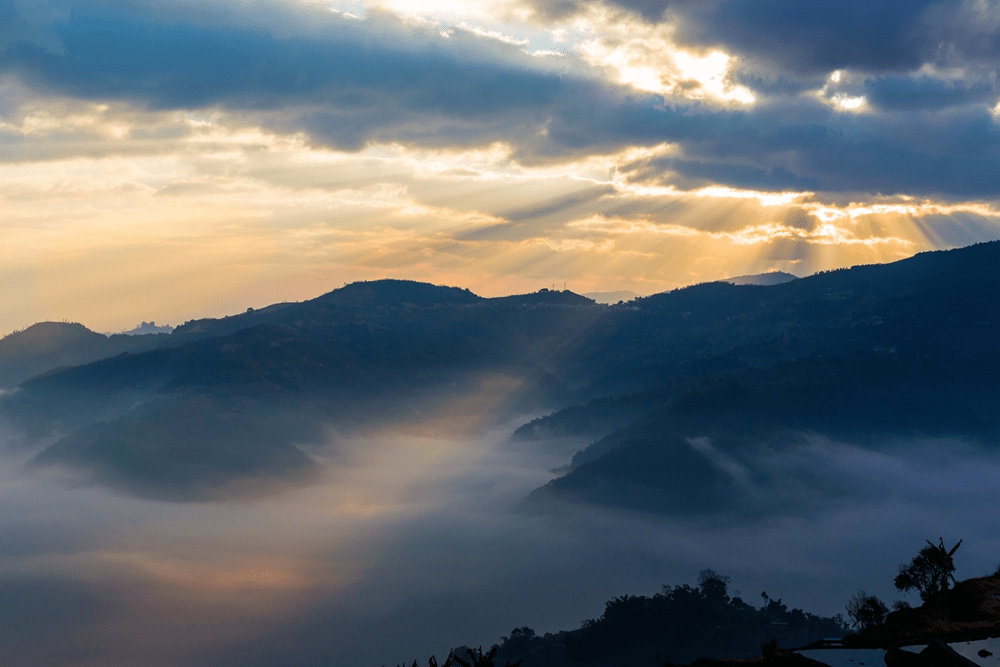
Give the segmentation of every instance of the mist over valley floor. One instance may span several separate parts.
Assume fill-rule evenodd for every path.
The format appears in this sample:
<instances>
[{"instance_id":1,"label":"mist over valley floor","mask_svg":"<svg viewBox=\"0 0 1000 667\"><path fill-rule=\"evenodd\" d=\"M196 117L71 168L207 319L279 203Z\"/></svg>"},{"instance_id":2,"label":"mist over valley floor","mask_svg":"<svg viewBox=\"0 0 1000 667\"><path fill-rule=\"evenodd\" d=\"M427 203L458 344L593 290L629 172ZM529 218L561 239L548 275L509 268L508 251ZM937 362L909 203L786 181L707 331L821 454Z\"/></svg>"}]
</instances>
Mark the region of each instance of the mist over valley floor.
<instances>
[{"instance_id":1,"label":"mist over valley floor","mask_svg":"<svg viewBox=\"0 0 1000 667\"><path fill-rule=\"evenodd\" d=\"M996 407L997 243L760 286L710 283L608 307L563 290L486 300L468 291L403 281L355 283L308 302L283 304L223 319L186 322L169 334L128 336L130 348L80 366L61 365L95 348L78 325L39 325L0 339L0 370L14 376L30 358L53 367L4 391L0 537L0 612L10 628L0 659L23 665L270 665L289 660L305 665L397 664L462 646L489 646L519 627L554 633L602 616L607 600L694 582L705 567L726 574L742 598L761 607L760 592L813 613L832 617L860 585L890 600L892 575L929 535L961 536L959 571L971 576L996 568Z\"/></svg>"}]
</instances>

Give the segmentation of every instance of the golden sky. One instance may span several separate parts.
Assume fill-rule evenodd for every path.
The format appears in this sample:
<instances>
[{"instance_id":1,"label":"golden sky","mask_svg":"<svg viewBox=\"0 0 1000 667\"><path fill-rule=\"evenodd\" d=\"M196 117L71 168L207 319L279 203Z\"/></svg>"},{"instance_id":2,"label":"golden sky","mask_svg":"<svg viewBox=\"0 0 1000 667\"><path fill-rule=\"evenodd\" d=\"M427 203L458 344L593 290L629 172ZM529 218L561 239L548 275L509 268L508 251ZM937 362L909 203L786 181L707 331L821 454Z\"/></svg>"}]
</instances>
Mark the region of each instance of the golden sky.
<instances>
[{"instance_id":1,"label":"golden sky","mask_svg":"<svg viewBox=\"0 0 1000 667\"><path fill-rule=\"evenodd\" d=\"M860 4L840 3L844 24L840 44L809 37L810 24L823 18L823 6L770 18L755 41L732 23L748 3L735 0L673 5L639 0L549 3L528 1L241 2L186 3L27 2L0 0L0 12L12 17L0 37L0 335L46 319L78 321L97 331L119 331L149 319L164 325L316 296L350 281L395 277L466 287L486 297L564 285L577 292L623 290L646 294L724 277L779 270L798 275L1000 238L998 98L990 55L971 43L999 19L991 3L961 1L943 22L934 3L914 3L893 16L899 27L886 38ZM954 40L948 54L907 40L915 24L931 38Z\"/></svg>"}]
</instances>

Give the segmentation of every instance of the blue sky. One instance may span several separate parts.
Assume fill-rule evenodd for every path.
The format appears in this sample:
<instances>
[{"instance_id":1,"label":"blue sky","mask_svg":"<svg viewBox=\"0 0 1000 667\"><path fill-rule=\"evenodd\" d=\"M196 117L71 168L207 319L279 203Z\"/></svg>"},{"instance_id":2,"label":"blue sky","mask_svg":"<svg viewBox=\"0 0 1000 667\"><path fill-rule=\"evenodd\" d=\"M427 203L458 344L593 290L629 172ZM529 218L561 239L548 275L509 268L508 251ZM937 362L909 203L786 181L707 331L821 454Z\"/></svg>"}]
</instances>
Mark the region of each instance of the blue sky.
<instances>
[{"instance_id":1,"label":"blue sky","mask_svg":"<svg viewBox=\"0 0 1000 667\"><path fill-rule=\"evenodd\" d=\"M902 258L924 250L998 238L1000 5L989 1L925 2L566 0L315 2L302 0L198 2L0 2L0 208L6 241L0 266L0 330L9 331L42 319L71 319L101 330L125 329L144 319L168 322L314 296L352 280L397 276L465 287L490 296L565 283L577 291L628 289L644 294L720 277L772 270L805 274L834 267Z\"/></svg>"}]
</instances>

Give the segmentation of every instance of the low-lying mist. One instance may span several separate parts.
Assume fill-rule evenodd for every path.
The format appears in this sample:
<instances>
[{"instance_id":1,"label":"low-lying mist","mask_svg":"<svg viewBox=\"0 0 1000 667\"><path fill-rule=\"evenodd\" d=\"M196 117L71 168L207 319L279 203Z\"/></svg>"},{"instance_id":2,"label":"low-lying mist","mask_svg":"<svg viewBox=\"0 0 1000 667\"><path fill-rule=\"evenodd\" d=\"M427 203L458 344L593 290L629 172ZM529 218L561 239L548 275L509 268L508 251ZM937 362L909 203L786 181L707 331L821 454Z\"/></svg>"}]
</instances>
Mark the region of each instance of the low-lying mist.
<instances>
[{"instance_id":1,"label":"low-lying mist","mask_svg":"<svg viewBox=\"0 0 1000 667\"><path fill-rule=\"evenodd\" d=\"M315 483L261 499L179 503L142 500L91 485L69 483L59 470L24 468L44 443L28 444L7 428L0 463L0 663L28 666L306 665L374 667L444 655L455 645L490 646L513 628L528 625L540 633L569 629L602 613L605 601L620 594L653 594L664 584L693 583L700 569L709 567L728 575L745 600L760 604L760 592L816 613L837 614L859 587L893 600L892 578L928 539L966 540L957 560L959 577L993 572L1000 558L995 530L1000 511L994 500L1000 461L951 441L904 442L877 453L816 437L757 466L770 466L776 476L794 467L796 509L735 523L712 523L568 504L549 514L522 510L521 501L588 443L572 439L511 443L510 433L534 415L522 415L499 423L485 392L428 408L422 416L343 434L330 426L322 442L302 447L323 466ZM823 481L816 492L802 479Z\"/></svg>"}]
</instances>

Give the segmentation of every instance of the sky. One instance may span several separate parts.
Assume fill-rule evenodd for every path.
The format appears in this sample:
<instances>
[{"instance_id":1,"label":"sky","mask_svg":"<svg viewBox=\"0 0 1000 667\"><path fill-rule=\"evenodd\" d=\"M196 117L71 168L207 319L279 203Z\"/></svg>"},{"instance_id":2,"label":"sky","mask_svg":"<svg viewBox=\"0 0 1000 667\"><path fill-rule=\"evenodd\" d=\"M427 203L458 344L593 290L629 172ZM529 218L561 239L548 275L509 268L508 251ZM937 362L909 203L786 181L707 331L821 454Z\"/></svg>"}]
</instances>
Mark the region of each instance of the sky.
<instances>
[{"instance_id":1,"label":"sky","mask_svg":"<svg viewBox=\"0 0 1000 667\"><path fill-rule=\"evenodd\" d=\"M393 277L466 287L486 297L564 285L577 292L624 290L647 294L721 278L780 269L798 275L1000 238L1000 93L997 89L1000 6L995 0L766 0L385 0L381 2L292 0L128 1L0 0L0 335L42 320L79 321L97 331L121 331L150 320L164 325L320 295L348 282Z\"/></svg>"}]
</instances>

